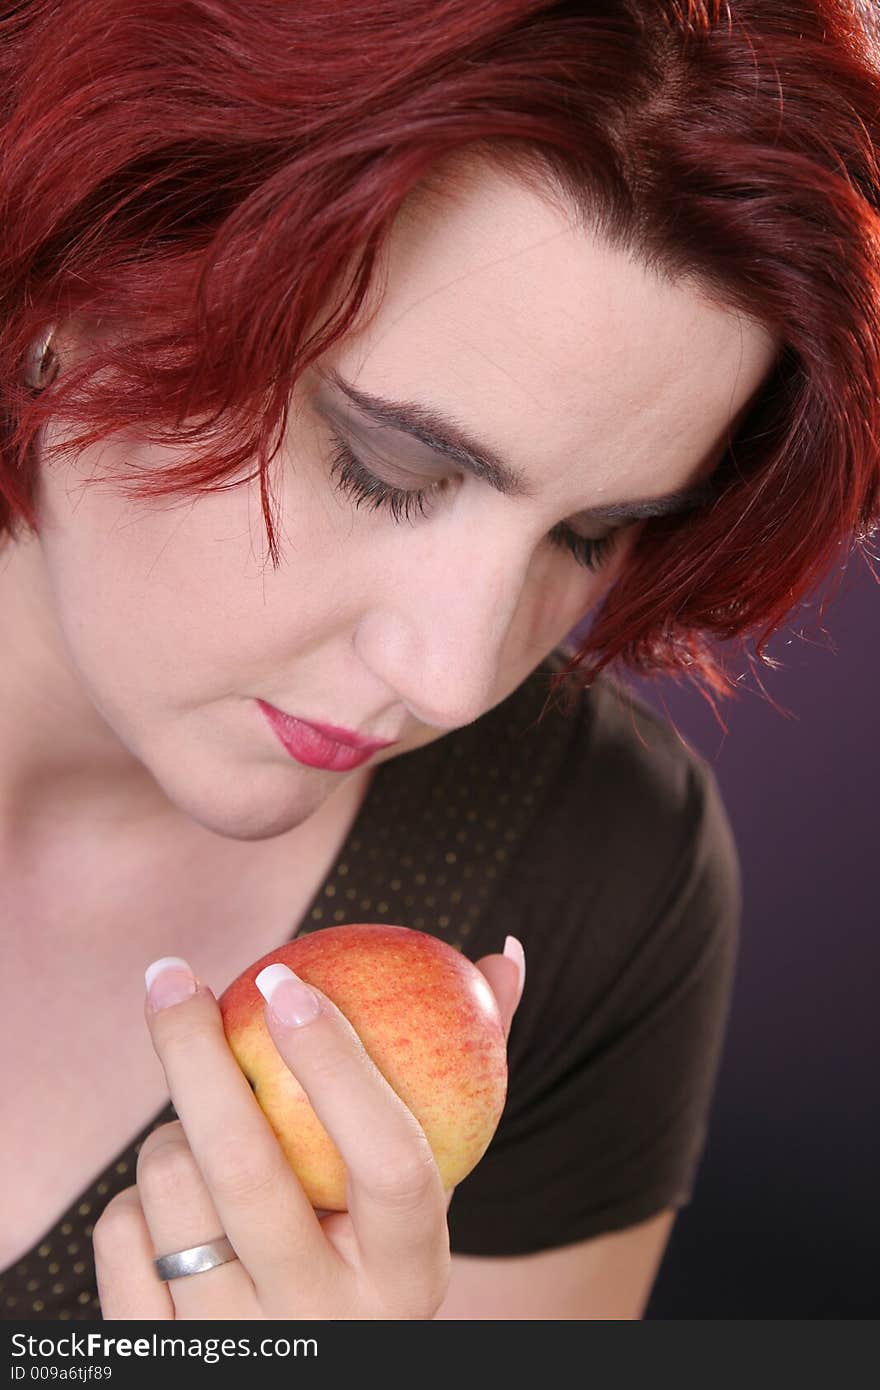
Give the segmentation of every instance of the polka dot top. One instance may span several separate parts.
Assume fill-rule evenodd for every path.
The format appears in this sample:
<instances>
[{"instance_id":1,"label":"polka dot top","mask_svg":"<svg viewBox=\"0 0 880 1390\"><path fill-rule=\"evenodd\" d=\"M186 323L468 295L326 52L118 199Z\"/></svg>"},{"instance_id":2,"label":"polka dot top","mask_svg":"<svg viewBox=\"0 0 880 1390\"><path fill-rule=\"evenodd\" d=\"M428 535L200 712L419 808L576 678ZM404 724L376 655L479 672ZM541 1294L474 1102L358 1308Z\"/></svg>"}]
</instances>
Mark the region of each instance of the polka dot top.
<instances>
[{"instance_id":1,"label":"polka dot top","mask_svg":"<svg viewBox=\"0 0 880 1390\"><path fill-rule=\"evenodd\" d=\"M560 670L562 651L550 656L513 694L473 724L380 766L337 859L292 935L360 921L400 924L436 935L473 958L502 950L506 933L517 934L526 949L527 981L508 1042L509 1082L505 1111L485 1157L457 1188L448 1212L452 1253L512 1257L561 1246L628 1226L689 1200L706 1134L712 1093L730 1003L741 905L740 864L712 770L656 713L603 674L590 690L548 701L550 673ZM112 1196L135 1183L138 1151L151 1129L177 1118L170 1102L106 1167L21 1259L0 1274L0 1308L5 1319L77 1321L101 1319L91 1239L96 1219Z\"/></svg>"}]
</instances>

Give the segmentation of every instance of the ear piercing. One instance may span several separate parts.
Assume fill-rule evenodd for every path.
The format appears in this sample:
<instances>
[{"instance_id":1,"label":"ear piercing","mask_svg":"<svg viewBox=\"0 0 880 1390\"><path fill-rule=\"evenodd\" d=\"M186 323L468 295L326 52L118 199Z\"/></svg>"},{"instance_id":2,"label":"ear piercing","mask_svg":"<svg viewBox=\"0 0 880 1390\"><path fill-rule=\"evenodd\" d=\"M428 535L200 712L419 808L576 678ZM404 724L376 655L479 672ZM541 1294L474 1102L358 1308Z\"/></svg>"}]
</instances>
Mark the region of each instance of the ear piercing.
<instances>
[{"instance_id":1,"label":"ear piercing","mask_svg":"<svg viewBox=\"0 0 880 1390\"><path fill-rule=\"evenodd\" d=\"M28 355L25 376L26 384L35 390L42 390L53 382L59 370L59 360L51 345L57 327L52 323L34 342Z\"/></svg>"}]
</instances>

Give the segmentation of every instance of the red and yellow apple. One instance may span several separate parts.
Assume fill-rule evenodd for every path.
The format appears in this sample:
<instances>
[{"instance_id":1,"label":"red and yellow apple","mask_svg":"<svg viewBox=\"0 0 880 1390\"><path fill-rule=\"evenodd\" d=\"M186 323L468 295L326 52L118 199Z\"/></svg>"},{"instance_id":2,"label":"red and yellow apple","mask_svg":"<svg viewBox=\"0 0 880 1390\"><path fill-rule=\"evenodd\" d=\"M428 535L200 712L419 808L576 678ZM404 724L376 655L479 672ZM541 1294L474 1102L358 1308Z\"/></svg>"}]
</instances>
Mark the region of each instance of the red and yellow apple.
<instances>
[{"instance_id":1,"label":"red and yellow apple","mask_svg":"<svg viewBox=\"0 0 880 1390\"><path fill-rule=\"evenodd\" d=\"M329 1211L346 1210L346 1173L341 1154L316 1115L302 1086L281 1058L264 1021L265 1001L253 981L263 968L279 961L325 994L348 1019L377 1069L421 1124L448 1192L474 1168L490 1144L505 1104L507 1084L506 1040L499 1008L486 977L464 954L433 936L401 926L365 923L319 929L283 945L257 960L232 983L219 999L227 1041L313 1207Z\"/></svg>"}]
</instances>

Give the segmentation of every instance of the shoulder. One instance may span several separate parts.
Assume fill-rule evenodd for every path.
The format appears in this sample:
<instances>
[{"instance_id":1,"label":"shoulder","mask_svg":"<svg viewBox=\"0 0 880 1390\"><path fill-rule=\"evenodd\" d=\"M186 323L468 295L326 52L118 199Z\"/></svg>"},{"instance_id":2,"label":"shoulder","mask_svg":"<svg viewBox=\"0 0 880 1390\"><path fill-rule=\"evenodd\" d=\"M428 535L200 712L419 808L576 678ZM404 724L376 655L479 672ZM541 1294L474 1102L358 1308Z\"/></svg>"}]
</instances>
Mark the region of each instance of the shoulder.
<instances>
[{"instance_id":1,"label":"shoulder","mask_svg":"<svg viewBox=\"0 0 880 1390\"><path fill-rule=\"evenodd\" d=\"M583 1056L670 1010L667 1024L679 1032L682 1047L696 1046L695 1036L722 1023L729 1005L738 953L742 905L742 876L734 834L713 768L659 713L607 676L579 694L576 707L565 715L565 742L515 866L502 885L496 908L523 942L531 984L511 1031L511 1049L529 1072L540 1063L534 1033L545 1034L550 1014Z\"/></svg>"},{"instance_id":2,"label":"shoulder","mask_svg":"<svg viewBox=\"0 0 880 1390\"><path fill-rule=\"evenodd\" d=\"M590 689L578 690L573 684L568 708L562 696L543 716L551 725L543 735L535 728L534 737L557 744L555 764L536 826L535 851L546 866L545 887L552 897L554 880L570 894L579 866L587 900L596 908L606 892L614 895L618 923L643 921L671 897L695 891L695 877L730 900L734 910L740 905L741 877L735 838L717 777L710 763L656 709L604 672ZM530 677L531 694L525 700L534 708L538 691L549 691L548 667Z\"/></svg>"},{"instance_id":3,"label":"shoulder","mask_svg":"<svg viewBox=\"0 0 880 1390\"><path fill-rule=\"evenodd\" d=\"M515 760L545 761L546 778L533 792L532 816L488 905L485 938L518 935L526 954L526 984L508 1039L509 1091L505 1112L490 1149L449 1208L456 1253L504 1256L547 1250L632 1226L687 1201L698 1163L730 999L740 910L739 873L733 836L712 769L657 712L605 677L579 695L571 709L562 698L529 727L530 753L520 747ZM547 671L534 673L511 727L519 727L522 708L546 705Z\"/></svg>"},{"instance_id":4,"label":"shoulder","mask_svg":"<svg viewBox=\"0 0 880 1390\"><path fill-rule=\"evenodd\" d=\"M716 778L709 763L654 707L605 672L590 689L580 693L580 704L572 718L572 754L583 767L588 766L595 785L601 781L612 803L633 807L633 791L639 792L634 810L641 808L646 816L672 812L686 820L695 813L697 803L706 797Z\"/></svg>"},{"instance_id":5,"label":"shoulder","mask_svg":"<svg viewBox=\"0 0 880 1390\"><path fill-rule=\"evenodd\" d=\"M631 843L639 840L645 862L653 860L652 846L671 863L680 865L686 859L699 869L711 859L719 868L737 877L739 865L734 835L716 774L707 759L688 743L676 728L649 705L608 678L595 690L587 753L592 775L607 777L609 817L628 832Z\"/></svg>"}]
</instances>

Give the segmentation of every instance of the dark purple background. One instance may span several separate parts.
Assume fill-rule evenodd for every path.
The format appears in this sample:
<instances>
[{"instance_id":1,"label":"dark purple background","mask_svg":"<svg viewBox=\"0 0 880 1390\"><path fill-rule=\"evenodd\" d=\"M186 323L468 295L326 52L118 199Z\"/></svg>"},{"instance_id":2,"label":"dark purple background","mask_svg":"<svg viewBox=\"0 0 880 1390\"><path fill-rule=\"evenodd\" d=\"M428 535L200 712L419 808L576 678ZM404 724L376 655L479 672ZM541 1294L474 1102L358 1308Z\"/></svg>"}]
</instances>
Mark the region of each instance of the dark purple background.
<instances>
[{"instance_id":1,"label":"dark purple background","mask_svg":"<svg viewBox=\"0 0 880 1390\"><path fill-rule=\"evenodd\" d=\"M692 1204L680 1213L646 1313L647 1318L865 1318L880 1314L880 1122L878 1116L880 934L880 589L861 557L853 557L837 596L818 620L819 596L795 614L766 648L785 668L758 671L768 693L792 718L776 712L747 673L741 698L718 704L729 733L725 736L702 695L684 682L631 680L638 695L667 716L715 769L738 843L744 882L742 941L731 1017L700 1175ZM738 656L732 670L749 670L744 656Z\"/></svg>"}]
</instances>

